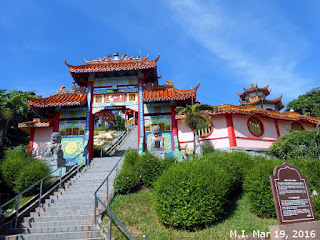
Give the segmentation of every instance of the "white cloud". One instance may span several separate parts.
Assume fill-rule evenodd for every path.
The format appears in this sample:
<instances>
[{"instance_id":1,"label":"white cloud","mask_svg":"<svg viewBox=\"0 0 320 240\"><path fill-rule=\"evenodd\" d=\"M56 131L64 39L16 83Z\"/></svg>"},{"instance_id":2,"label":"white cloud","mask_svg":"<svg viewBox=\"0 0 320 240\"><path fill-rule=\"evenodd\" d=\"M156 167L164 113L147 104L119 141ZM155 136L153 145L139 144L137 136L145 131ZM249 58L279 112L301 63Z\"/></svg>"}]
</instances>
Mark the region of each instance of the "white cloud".
<instances>
[{"instance_id":1,"label":"white cloud","mask_svg":"<svg viewBox=\"0 0 320 240\"><path fill-rule=\"evenodd\" d=\"M176 0L169 3L174 12L174 17L181 25L185 31L204 47L206 48L213 54L224 61L236 74L240 76L239 81L248 87L250 83L258 83L260 87L270 83L270 87L274 89L273 92L277 94L291 92L289 98L293 98L305 92L300 88L312 82L310 79L306 79L297 72L296 67L308 52L309 48L307 41L298 32L297 27L284 18L277 8L270 3L255 7L251 0L247 5L245 1L240 1L241 5L237 6L233 5L229 5L225 2L219 2L225 5L210 1L210 2L190 0Z\"/></svg>"}]
</instances>

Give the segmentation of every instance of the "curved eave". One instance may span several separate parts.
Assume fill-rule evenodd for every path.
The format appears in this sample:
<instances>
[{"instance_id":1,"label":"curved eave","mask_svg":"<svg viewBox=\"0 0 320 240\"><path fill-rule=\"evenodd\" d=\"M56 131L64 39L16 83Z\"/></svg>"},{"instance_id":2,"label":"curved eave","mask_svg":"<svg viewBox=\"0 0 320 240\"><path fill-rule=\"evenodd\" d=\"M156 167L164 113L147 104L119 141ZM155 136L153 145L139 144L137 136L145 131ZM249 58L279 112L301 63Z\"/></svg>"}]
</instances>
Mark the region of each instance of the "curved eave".
<instances>
[{"instance_id":1,"label":"curved eave","mask_svg":"<svg viewBox=\"0 0 320 240\"><path fill-rule=\"evenodd\" d=\"M86 94L82 95L76 94L71 94L65 95L61 94L63 95L55 95L45 98L34 98L26 96L29 101L29 107L34 108L50 108L59 107L78 106L82 106L86 104L87 100L87 96ZM75 98L79 98L75 100L72 99Z\"/></svg>"},{"instance_id":2,"label":"curved eave","mask_svg":"<svg viewBox=\"0 0 320 240\"><path fill-rule=\"evenodd\" d=\"M316 124L319 122L320 118L312 117L305 116L295 112L288 112L280 113L275 111L260 109L262 108L243 106L245 107L230 105L218 105L220 106L216 106L217 110L217 112L208 112L209 115L217 115L229 113L233 113L249 115L253 115L257 114L263 116L281 120L300 121L308 122L309 123Z\"/></svg>"},{"instance_id":3,"label":"curved eave","mask_svg":"<svg viewBox=\"0 0 320 240\"><path fill-rule=\"evenodd\" d=\"M83 73L104 72L126 71L137 70L142 70L155 68L157 66L157 62L160 56L160 53L157 58L153 60L149 61L146 61L147 58L142 59L126 60L118 60L96 61L87 61L87 64L81 65L77 65L79 66L68 64L65 59L65 63L69 68L71 73Z\"/></svg>"},{"instance_id":4,"label":"curved eave","mask_svg":"<svg viewBox=\"0 0 320 240\"><path fill-rule=\"evenodd\" d=\"M191 94L193 95L183 96L179 96L163 97L146 98L143 98L143 102L148 102L165 101L175 100L177 101L181 100L185 100L193 98L196 98L196 94Z\"/></svg>"},{"instance_id":5,"label":"curved eave","mask_svg":"<svg viewBox=\"0 0 320 240\"><path fill-rule=\"evenodd\" d=\"M174 87L172 89L177 93L182 95L187 94L195 94L200 85L200 81L198 81L198 83L196 87L192 89L188 90L181 90Z\"/></svg>"}]
</instances>

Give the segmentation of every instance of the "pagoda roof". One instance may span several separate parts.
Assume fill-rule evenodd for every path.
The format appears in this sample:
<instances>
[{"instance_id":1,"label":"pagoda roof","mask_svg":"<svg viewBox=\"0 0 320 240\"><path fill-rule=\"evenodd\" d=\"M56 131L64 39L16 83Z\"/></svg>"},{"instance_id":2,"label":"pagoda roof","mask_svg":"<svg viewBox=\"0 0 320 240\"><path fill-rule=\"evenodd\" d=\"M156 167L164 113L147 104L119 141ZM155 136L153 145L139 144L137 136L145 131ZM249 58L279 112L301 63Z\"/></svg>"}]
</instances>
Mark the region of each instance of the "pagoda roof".
<instances>
[{"instance_id":1,"label":"pagoda roof","mask_svg":"<svg viewBox=\"0 0 320 240\"><path fill-rule=\"evenodd\" d=\"M271 90L270 88L270 90L268 89L269 85L269 83L266 87L260 88L256 85L255 87L254 84L251 84L251 87L249 89L245 89L243 86L244 92L242 94L236 93L240 98L244 101L246 97L250 94L254 92L263 92L267 97L270 94Z\"/></svg>"},{"instance_id":2,"label":"pagoda roof","mask_svg":"<svg viewBox=\"0 0 320 240\"><path fill-rule=\"evenodd\" d=\"M150 84L146 84L143 93L143 101L146 102L158 101L177 100L184 100L192 98L196 98L196 92L200 85L199 81L198 84L195 88L188 90L182 90L175 88L174 84L169 80L167 80L167 84L163 85L158 85L154 86Z\"/></svg>"},{"instance_id":3,"label":"pagoda roof","mask_svg":"<svg viewBox=\"0 0 320 240\"><path fill-rule=\"evenodd\" d=\"M224 105L223 105L216 105L218 106L213 106L215 110L216 111L204 111L211 116L224 114L229 113L233 113L249 115L258 115L275 119L286 120L297 121L301 121L308 122L313 124L317 124L320 120L320 118L313 117L299 114L300 113L294 112L285 112L281 113L276 111L262 109L251 105L247 106ZM182 115L178 115L180 116L176 116L176 119L182 119L185 117Z\"/></svg>"},{"instance_id":4,"label":"pagoda roof","mask_svg":"<svg viewBox=\"0 0 320 240\"><path fill-rule=\"evenodd\" d=\"M112 60L111 54L107 57L96 59L91 60L93 61L88 61L85 57L84 61L87 63L83 65L72 65L67 63L65 59L64 63L69 67L71 73L82 73L105 72L110 72L128 70L134 70L151 69L156 67L160 55L160 53L156 59L149 61L147 60L149 56L144 58L134 57L130 57L123 54L121 58L116 57ZM114 56L118 56L118 53L115 53Z\"/></svg>"},{"instance_id":5,"label":"pagoda roof","mask_svg":"<svg viewBox=\"0 0 320 240\"><path fill-rule=\"evenodd\" d=\"M240 105L254 105L262 103L263 104L277 104L278 102L279 107L279 111L284 108L285 103L284 105L282 102L282 96L284 95L279 96L281 97L271 100L269 100L265 98L261 98L263 97L256 99L254 99L249 102L240 102Z\"/></svg>"},{"instance_id":6,"label":"pagoda roof","mask_svg":"<svg viewBox=\"0 0 320 240\"><path fill-rule=\"evenodd\" d=\"M29 102L29 106L32 108L43 108L58 107L77 106L81 106L85 104L87 100L87 95L85 94L68 91L69 92L63 93L59 93L52 96L50 96L46 98L34 98L27 96L26 97L28 98Z\"/></svg>"}]
</instances>

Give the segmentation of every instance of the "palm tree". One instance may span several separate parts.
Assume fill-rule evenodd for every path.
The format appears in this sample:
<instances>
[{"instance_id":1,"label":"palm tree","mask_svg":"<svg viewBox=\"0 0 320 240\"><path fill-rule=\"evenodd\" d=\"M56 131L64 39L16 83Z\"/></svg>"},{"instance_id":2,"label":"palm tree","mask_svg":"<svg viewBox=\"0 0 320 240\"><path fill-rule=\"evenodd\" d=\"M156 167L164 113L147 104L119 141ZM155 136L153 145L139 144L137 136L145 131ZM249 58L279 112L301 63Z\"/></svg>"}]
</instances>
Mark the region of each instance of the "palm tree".
<instances>
[{"instance_id":1,"label":"palm tree","mask_svg":"<svg viewBox=\"0 0 320 240\"><path fill-rule=\"evenodd\" d=\"M183 124L193 130L194 138L194 154L198 157L202 156L203 155L203 151L199 138L197 134L197 130L207 126L210 122L210 118L206 112L204 111L207 110L214 111L214 107L209 105L195 103L197 104L186 105L186 107L177 107L177 115L185 115L185 116L182 121Z\"/></svg>"}]
</instances>

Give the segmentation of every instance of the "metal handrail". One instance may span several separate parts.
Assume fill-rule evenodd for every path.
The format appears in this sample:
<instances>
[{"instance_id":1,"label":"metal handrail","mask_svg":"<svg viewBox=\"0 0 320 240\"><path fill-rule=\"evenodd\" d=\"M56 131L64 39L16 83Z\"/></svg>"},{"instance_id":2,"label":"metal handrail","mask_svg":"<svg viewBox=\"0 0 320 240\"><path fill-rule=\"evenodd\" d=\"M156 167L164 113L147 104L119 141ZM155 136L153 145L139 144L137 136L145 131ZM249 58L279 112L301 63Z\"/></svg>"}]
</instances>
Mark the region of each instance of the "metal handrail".
<instances>
[{"instance_id":1,"label":"metal handrail","mask_svg":"<svg viewBox=\"0 0 320 240\"><path fill-rule=\"evenodd\" d=\"M41 206L42 190L43 185L43 181L50 176L55 172L59 170L60 170L59 177L60 178L59 183L59 187L61 187L62 179L62 168L66 166L69 162L75 159L85 152L83 151L73 158L71 160L60 167L51 172L46 176L34 183L30 186L16 195L15 197L5 203L1 205L0 206L0 212L1 216L3 214L2 211L3 207L7 205L13 201L16 200L15 209L16 214L15 221L15 229L17 226L17 222L19 210L19 205L21 196L26 192L35 186L40 183L39 202L39 207ZM79 172L79 165L77 165L77 172Z\"/></svg>"},{"instance_id":2,"label":"metal handrail","mask_svg":"<svg viewBox=\"0 0 320 240\"><path fill-rule=\"evenodd\" d=\"M104 150L109 146L110 146L107 152L108 153L112 150L114 149L117 144L112 142L115 139L112 140L100 150L100 156L102 159L103 155L103 150ZM119 145L120 142L121 144L121 142L128 134L131 130L131 129L126 128L126 130L122 132L123 133L116 138L116 139Z\"/></svg>"},{"instance_id":3,"label":"metal handrail","mask_svg":"<svg viewBox=\"0 0 320 240\"><path fill-rule=\"evenodd\" d=\"M109 231L110 237L109 239L112 239L112 220L114 219L119 225L127 234L132 240L136 240L135 239L131 234L118 219L107 206L109 203L109 178L115 169L116 171L116 177L119 171L119 163L123 160L125 155L123 155L117 162L108 175L95 192L94 194L95 198L94 215L94 220L95 226L97 223L97 215L96 210L98 206L98 200L102 205L108 212L110 216L110 227ZM106 191L106 204L99 198L97 194L98 192L104 184L105 183L107 184ZM131 150L130 146L126 151Z\"/></svg>"}]
</instances>

